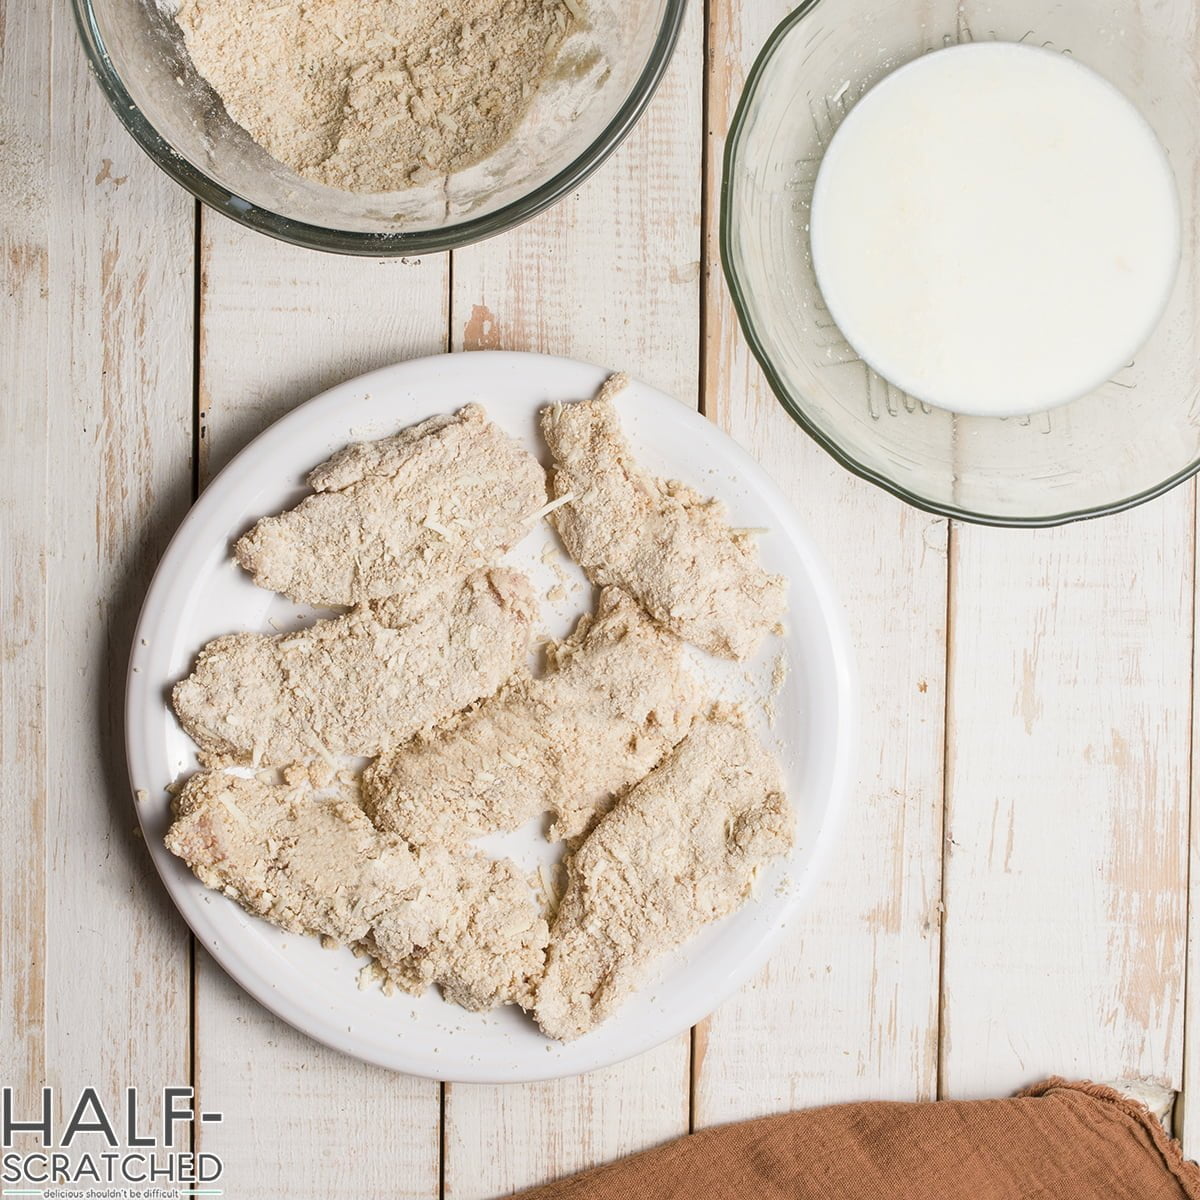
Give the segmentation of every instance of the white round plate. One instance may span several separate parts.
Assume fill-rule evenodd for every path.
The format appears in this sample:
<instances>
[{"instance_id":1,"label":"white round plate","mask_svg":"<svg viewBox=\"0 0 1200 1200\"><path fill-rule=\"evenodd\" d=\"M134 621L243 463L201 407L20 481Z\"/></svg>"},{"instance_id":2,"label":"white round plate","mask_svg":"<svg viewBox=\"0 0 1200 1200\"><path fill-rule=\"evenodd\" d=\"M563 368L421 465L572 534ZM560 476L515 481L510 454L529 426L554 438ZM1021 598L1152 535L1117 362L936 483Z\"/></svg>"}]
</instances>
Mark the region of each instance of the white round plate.
<instances>
[{"instance_id":1,"label":"white round plate","mask_svg":"<svg viewBox=\"0 0 1200 1200\"><path fill-rule=\"evenodd\" d=\"M283 1019L323 1043L378 1065L430 1078L469 1082L527 1081L582 1073L646 1051L702 1019L761 965L827 853L850 776L855 708L851 650L838 602L813 546L783 496L753 460L710 422L671 398L636 381L616 399L623 425L638 459L654 474L679 479L726 502L734 525L759 529L763 564L789 578L788 637L775 639L749 664L726 664L689 651L717 694L742 703L783 762L797 824L796 850L761 879L756 901L705 931L655 970L639 993L597 1030L567 1045L548 1040L514 1007L476 1015L444 1002L434 989L420 997L358 989L359 961L347 950L324 950L316 940L283 933L202 885L162 845L171 814L167 785L196 769L195 747L178 725L167 702L170 686L188 673L198 648L222 632L295 628L315 615L254 585L231 559L230 544L258 518L291 506L307 493L302 481L308 470L348 442L384 436L425 418L478 400L494 422L546 459L535 422L541 406L593 396L608 373L596 366L530 354L489 352L438 356L389 367L342 384L295 409L250 444L203 493L170 544L148 593L136 636L127 691L127 749L139 820L163 881L197 938L248 992ZM560 543L543 521L505 561L529 572L542 596L544 629L561 636L590 605L593 593L575 566L547 551ZM552 855L534 824L484 843L532 866ZM773 687L781 654L788 670L781 688Z\"/></svg>"}]
</instances>

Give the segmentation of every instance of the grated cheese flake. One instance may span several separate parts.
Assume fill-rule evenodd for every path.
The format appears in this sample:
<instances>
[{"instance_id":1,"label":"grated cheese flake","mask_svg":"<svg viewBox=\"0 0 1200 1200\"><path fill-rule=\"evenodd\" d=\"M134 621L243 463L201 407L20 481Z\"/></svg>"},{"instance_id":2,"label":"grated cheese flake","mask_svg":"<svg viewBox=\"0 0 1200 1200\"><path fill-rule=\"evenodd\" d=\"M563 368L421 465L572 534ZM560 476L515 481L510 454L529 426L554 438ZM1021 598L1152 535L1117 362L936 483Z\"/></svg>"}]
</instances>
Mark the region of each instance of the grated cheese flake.
<instances>
[{"instance_id":1,"label":"grated cheese flake","mask_svg":"<svg viewBox=\"0 0 1200 1200\"><path fill-rule=\"evenodd\" d=\"M542 519L559 508L573 501L577 498L574 493L569 493L553 501L548 503L525 519L525 524L531 525Z\"/></svg>"}]
</instances>

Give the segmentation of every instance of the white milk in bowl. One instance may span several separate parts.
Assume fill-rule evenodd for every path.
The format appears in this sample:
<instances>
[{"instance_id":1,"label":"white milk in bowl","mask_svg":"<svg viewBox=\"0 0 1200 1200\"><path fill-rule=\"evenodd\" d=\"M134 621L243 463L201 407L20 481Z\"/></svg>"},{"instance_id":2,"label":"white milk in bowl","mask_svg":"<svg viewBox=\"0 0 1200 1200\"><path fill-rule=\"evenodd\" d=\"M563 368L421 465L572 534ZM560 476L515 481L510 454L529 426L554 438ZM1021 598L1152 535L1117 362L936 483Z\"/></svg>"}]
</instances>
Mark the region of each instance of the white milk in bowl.
<instances>
[{"instance_id":1,"label":"white milk in bowl","mask_svg":"<svg viewBox=\"0 0 1200 1200\"><path fill-rule=\"evenodd\" d=\"M1011 43L960 45L926 55L887 76L858 102L834 135L820 167L812 204L810 232L814 269L829 312L855 352L889 382L929 404L967 414L1001 416L1039 411L1085 395L1129 362L1153 331L1169 299L1180 257L1180 219L1176 187L1165 152L1145 119L1119 91L1093 70L1058 52Z\"/></svg>"}]
</instances>

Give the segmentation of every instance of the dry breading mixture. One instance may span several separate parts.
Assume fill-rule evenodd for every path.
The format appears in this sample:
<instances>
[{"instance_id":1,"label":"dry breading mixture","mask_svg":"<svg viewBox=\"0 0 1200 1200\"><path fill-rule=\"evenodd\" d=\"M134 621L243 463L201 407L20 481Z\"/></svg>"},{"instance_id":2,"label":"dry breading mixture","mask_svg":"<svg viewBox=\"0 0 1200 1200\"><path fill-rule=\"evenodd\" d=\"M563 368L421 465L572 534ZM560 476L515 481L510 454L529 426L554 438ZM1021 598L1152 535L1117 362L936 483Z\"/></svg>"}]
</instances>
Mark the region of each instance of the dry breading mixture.
<instances>
[{"instance_id":1,"label":"dry breading mixture","mask_svg":"<svg viewBox=\"0 0 1200 1200\"><path fill-rule=\"evenodd\" d=\"M786 603L785 580L762 569L752 533L731 528L721 502L702 496L679 482L653 478L638 466L623 435L612 399L629 381L621 374L609 380L595 399L543 410L542 429L555 460L551 489L554 499L573 498L550 516L570 554L595 584L624 587L664 627L711 654L740 660L752 655L766 635L779 627Z\"/></svg>"},{"instance_id":2,"label":"dry breading mixture","mask_svg":"<svg viewBox=\"0 0 1200 1200\"><path fill-rule=\"evenodd\" d=\"M378 833L350 798L320 798L303 786L269 784L216 772L202 772L189 780L175 803L175 820L166 837L167 848L185 861L204 885L221 891L251 912L284 929L359 948L375 957L391 982L417 994L432 984L440 984L448 999L470 1009L485 1009L504 1003L529 1003L534 979L541 971L548 931L527 883L509 862L494 862L478 852L429 848L414 851L399 837Z\"/></svg>"},{"instance_id":3,"label":"dry breading mixture","mask_svg":"<svg viewBox=\"0 0 1200 1200\"><path fill-rule=\"evenodd\" d=\"M584 11L580 0L265 0L182 0L176 16L194 65L222 99L229 114L270 154L309 179L334 187L357 192L389 192L460 170L487 157L513 133L567 36Z\"/></svg>"},{"instance_id":4,"label":"dry breading mixture","mask_svg":"<svg viewBox=\"0 0 1200 1200\"><path fill-rule=\"evenodd\" d=\"M682 944L707 924L733 912L749 897L759 870L791 847L793 824L778 763L734 716L725 714L700 721L669 758L616 804L569 862L567 888L553 921L545 974L538 986L534 1015L549 1037L565 1040L582 1035L613 1012L637 988L650 961Z\"/></svg>"},{"instance_id":5,"label":"dry breading mixture","mask_svg":"<svg viewBox=\"0 0 1200 1200\"><path fill-rule=\"evenodd\" d=\"M514 829L541 812L552 812L556 818L551 837L573 837L583 832L614 794L645 776L686 734L701 704L699 686L683 667L680 642L655 626L626 594L615 588L602 592L595 616L582 616L572 637L548 649L548 673L536 680L523 670L496 695L455 722L436 729L377 761L363 774L364 805L378 825L418 843L454 843L484 833Z\"/></svg>"},{"instance_id":6,"label":"dry breading mixture","mask_svg":"<svg viewBox=\"0 0 1200 1200\"><path fill-rule=\"evenodd\" d=\"M525 660L537 610L529 580L515 572L497 569L478 572L445 594L416 604L399 597L362 606L343 617L318 622L308 629L283 635L235 634L217 638L201 650L192 674L174 687L173 703L182 725L212 764L286 765L334 755L376 756L497 690Z\"/></svg>"},{"instance_id":7,"label":"dry breading mixture","mask_svg":"<svg viewBox=\"0 0 1200 1200\"><path fill-rule=\"evenodd\" d=\"M308 482L316 493L288 512L262 519L235 546L235 557L260 586L283 593L297 602L323 606L357 603L403 593L411 595L459 581L472 570L488 566L530 531L529 519L546 501L545 472L531 454L488 421L479 405L469 405L452 416L437 416L383 440L349 445L309 473Z\"/></svg>"}]
</instances>

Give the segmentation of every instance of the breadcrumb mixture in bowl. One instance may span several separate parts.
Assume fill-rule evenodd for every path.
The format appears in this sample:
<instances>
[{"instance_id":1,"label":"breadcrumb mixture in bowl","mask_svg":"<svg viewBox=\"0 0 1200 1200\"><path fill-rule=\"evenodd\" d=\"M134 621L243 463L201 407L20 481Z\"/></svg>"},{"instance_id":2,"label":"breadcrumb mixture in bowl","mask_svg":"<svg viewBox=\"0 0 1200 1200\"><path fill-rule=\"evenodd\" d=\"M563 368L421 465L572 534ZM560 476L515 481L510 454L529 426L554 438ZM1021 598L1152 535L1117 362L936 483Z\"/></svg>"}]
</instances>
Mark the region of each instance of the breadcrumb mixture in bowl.
<instances>
[{"instance_id":1,"label":"breadcrumb mixture in bowl","mask_svg":"<svg viewBox=\"0 0 1200 1200\"><path fill-rule=\"evenodd\" d=\"M580 0L428 0L400 5L393 0L333 0L265 4L260 0L183 0L176 14L191 61L220 97L229 115L272 155L307 178L353 192L389 192L455 173L493 154L511 136L558 57L565 40L583 25Z\"/></svg>"},{"instance_id":2,"label":"breadcrumb mixture in bowl","mask_svg":"<svg viewBox=\"0 0 1200 1200\"><path fill-rule=\"evenodd\" d=\"M389 256L451 250L510 228L559 200L600 165L639 119L666 69L682 20L687 0L406 0L73 0L83 41L102 87L127 128L160 166L202 200L242 223L287 241L342 253Z\"/></svg>"}]
</instances>

